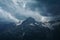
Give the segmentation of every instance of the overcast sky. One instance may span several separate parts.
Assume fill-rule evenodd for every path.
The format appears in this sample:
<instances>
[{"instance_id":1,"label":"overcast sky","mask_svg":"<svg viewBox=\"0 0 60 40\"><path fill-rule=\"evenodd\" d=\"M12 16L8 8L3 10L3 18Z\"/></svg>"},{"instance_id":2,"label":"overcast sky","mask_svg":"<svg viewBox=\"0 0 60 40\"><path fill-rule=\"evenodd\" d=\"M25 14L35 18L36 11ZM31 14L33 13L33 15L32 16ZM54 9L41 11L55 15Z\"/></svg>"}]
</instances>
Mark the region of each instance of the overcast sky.
<instances>
[{"instance_id":1,"label":"overcast sky","mask_svg":"<svg viewBox=\"0 0 60 40\"><path fill-rule=\"evenodd\" d=\"M23 18L23 20L29 17L31 17L38 21L47 21L51 20L51 15L52 16L56 15L60 15L60 7L59 3L60 1L59 0L55 1L57 0L53 1L55 0L45 0L47 1L43 0L44 1L40 0L39 1L37 0L0 0L0 20L1 22L1 19L5 19L2 21L8 21L6 20L10 21L19 22L19 20L22 20ZM49 16L50 16L50 17L46 17Z\"/></svg>"}]
</instances>

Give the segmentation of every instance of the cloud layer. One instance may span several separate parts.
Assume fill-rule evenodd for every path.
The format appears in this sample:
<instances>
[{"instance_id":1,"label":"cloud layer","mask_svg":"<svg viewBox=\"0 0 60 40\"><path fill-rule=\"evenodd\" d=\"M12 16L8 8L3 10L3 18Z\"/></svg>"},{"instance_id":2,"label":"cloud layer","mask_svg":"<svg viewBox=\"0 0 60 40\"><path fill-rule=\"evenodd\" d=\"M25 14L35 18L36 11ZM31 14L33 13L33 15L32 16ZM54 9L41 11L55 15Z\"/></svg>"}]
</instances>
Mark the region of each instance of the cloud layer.
<instances>
[{"instance_id":1,"label":"cloud layer","mask_svg":"<svg viewBox=\"0 0 60 40\"><path fill-rule=\"evenodd\" d=\"M6 11L1 8L0 9L0 21L3 22L5 21L10 22L19 22L19 20L15 18L15 17L11 15L12 14Z\"/></svg>"},{"instance_id":2,"label":"cloud layer","mask_svg":"<svg viewBox=\"0 0 60 40\"><path fill-rule=\"evenodd\" d=\"M25 19L29 17L31 17L35 19L36 21L42 21L43 23L44 21L48 21L52 19L52 17L46 17L46 16L43 16L41 14L44 14L45 15L46 11L45 11L46 9L45 9L45 6L44 6L40 3L40 5L38 4L39 2L36 2L35 0L0 0L0 7L2 7L0 8L0 12L2 12L2 13L0 13L0 16L2 14L2 16L0 18L2 18L4 16L4 18L7 18L7 19L12 19L12 22L14 20L14 21L18 21L21 20L21 17L22 19ZM43 8L43 12L42 12L42 9L41 8ZM48 15L51 15L47 12ZM45 13L42 13L45 12ZM40 8L40 7L42 7ZM1 8L2 8L2 9ZM5 17L6 16L6 17ZM8 18L9 17L9 18Z\"/></svg>"}]
</instances>

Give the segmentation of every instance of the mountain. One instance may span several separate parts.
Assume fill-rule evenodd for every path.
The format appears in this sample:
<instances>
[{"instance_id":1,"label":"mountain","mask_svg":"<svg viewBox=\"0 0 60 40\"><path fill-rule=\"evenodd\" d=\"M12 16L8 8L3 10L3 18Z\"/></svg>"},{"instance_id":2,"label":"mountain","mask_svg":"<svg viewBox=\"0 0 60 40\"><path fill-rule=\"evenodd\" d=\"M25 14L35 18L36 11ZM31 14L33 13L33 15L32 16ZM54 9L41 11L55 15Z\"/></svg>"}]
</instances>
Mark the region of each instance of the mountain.
<instances>
[{"instance_id":1,"label":"mountain","mask_svg":"<svg viewBox=\"0 0 60 40\"><path fill-rule=\"evenodd\" d=\"M53 32L47 27L42 26L42 23L40 22L35 21L35 19L30 17L28 18L24 21L23 22L21 25L18 26L23 29L19 29L23 31L22 36L23 36L23 40L51 40L52 38L51 34L52 35L51 33ZM48 38L48 36L49 36L49 37Z\"/></svg>"},{"instance_id":2,"label":"mountain","mask_svg":"<svg viewBox=\"0 0 60 40\"><path fill-rule=\"evenodd\" d=\"M59 24L58 25L53 26L54 27L54 30L51 30L51 29L42 25L43 23L40 22L37 22L37 21L36 22L34 18L30 17L25 20L21 24L16 26L16 24L13 23L1 23L0 26L4 28L4 30L2 29L3 31L0 30L1 33L0 33L0 37L1 37L0 39L2 39L2 40L55 40L56 39L56 40L59 39L60 35L59 35L59 32L60 32L59 30L60 30L59 28L60 28L59 26L60 26ZM3 26L1 26L2 24ZM58 36L57 38L56 36ZM20 22L19 23L20 23ZM50 23L50 22L49 22ZM51 23L52 23L52 22ZM57 35L58 34L58 35ZM59 35L59 36L58 35Z\"/></svg>"},{"instance_id":3,"label":"mountain","mask_svg":"<svg viewBox=\"0 0 60 40\"><path fill-rule=\"evenodd\" d=\"M22 24L21 25L19 25L19 30L21 30L22 31L22 37L23 37L23 40L59 40L60 34L59 33L60 33L59 29L60 30L60 27L59 26L60 26L60 23L59 23L60 21L59 20L56 20L56 21L50 21L46 23L39 22L35 21L35 19L31 17L28 18L26 20L22 22ZM45 24L47 27L45 27ZM56 37L57 35L58 37ZM50 24L50 25L47 25ZM48 28L51 27L51 28ZM48 26L50 26L48 27ZM21 29L21 28L23 28ZM53 29L54 28L54 29ZM52 30L53 29L53 30Z\"/></svg>"}]
</instances>

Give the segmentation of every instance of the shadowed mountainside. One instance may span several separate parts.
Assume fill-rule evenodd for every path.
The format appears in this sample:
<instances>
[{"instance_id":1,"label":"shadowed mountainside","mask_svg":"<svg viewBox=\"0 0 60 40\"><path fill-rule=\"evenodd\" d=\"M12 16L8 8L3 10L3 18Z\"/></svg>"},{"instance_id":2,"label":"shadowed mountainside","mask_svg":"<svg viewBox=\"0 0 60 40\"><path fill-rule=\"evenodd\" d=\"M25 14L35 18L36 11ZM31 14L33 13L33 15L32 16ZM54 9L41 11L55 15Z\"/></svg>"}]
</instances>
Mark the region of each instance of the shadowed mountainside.
<instances>
[{"instance_id":1,"label":"shadowed mountainside","mask_svg":"<svg viewBox=\"0 0 60 40\"><path fill-rule=\"evenodd\" d=\"M53 26L54 30L49 29L48 27L44 27L41 22L37 22L32 18L31 17L27 18L24 22L23 20L23 23L17 26L15 25L17 24L11 23L0 23L0 29L1 27L0 32L1 32L0 35L0 39L3 40L59 40L60 38L59 39L60 35L60 30L59 32L60 28L60 26L59 28L60 24ZM52 23L52 22L51 21L51 23Z\"/></svg>"}]
</instances>

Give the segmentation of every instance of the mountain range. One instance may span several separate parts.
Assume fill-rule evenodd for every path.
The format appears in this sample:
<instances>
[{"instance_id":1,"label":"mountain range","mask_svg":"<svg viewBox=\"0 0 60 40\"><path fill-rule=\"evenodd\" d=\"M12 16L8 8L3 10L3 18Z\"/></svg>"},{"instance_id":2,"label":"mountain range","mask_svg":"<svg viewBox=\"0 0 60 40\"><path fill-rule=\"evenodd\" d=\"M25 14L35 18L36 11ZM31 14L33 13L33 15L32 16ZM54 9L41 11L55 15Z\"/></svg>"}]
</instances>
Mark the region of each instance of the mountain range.
<instances>
[{"instance_id":1,"label":"mountain range","mask_svg":"<svg viewBox=\"0 0 60 40\"><path fill-rule=\"evenodd\" d=\"M53 25L50 29L48 26L45 26L46 23L39 22L35 21L35 19L30 17L28 18L21 23L20 25L16 25L15 23L4 22L0 22L0 39L3 40L59 40L60 38L59 39L60 35L59 32L60 34L60 28L59 30L60 26L59 28L60 24L54 25L53 26L54 22L57 23L58 21L55 22L55 21L48 22ZM52 28L53 28L53 29L52 30Z\"/></svg>"}]
</instances>

